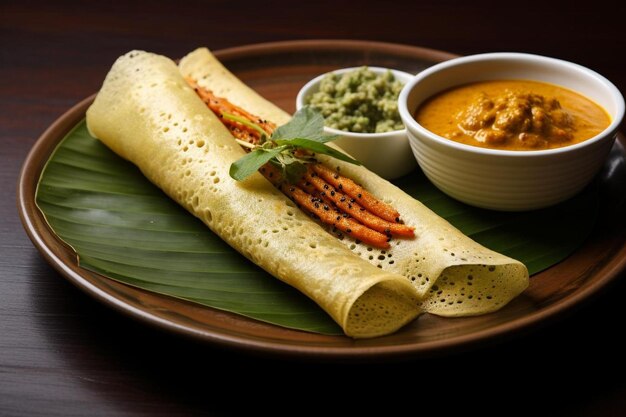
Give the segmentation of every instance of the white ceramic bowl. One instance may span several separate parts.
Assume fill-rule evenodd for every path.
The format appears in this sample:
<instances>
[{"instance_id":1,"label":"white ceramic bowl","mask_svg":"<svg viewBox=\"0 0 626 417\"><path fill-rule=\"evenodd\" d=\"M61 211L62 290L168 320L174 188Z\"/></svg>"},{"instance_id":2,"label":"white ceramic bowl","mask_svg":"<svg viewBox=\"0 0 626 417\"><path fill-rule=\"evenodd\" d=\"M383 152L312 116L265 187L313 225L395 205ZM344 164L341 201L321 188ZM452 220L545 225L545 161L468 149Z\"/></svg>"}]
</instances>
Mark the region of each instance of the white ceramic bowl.
<instances>
[{"instance_id":1,"label":"white ceramic bowl","mask_svg":"<svg viewBox=\"0 0 626 417\"><path fill-rule=\"evenodd\" d=\"M453 59L433 66L421 72L406 84L399 97L399 112L407 130L412 150L420 166L428 178L441 190L452 197L469 204L485 208L508 211L528 210L546 207L562 201L574 195L587 185L602 166L615 139L618 127L624 117L624 100L618 89L609 81L597 73L579 65L561 60L535 55L516 53L489 53ZM429 131L415 121L412 114L423 101L441 91L470 82L504 79L522 79L546 82L562 86L578 92L591 99L603 107L611 117L611 124L597 136L577 144L555 149L531 151L513 151L488 149L462 144L439 136Z\"/></svg>"},{"instance_id":2,"label":"white ceramic bowl","mask_svg":"<svg viewBox=\"0 0 626 417\"><path fill-rule=\"evenodd\" d=\"M325 133L340 135L334 142L353 157L362 163L370 170L387 179L393 179L403 176L418 167L408 141L406 129L382 133L356 133L325 127ZM296 110L304 106L308 96L318 91L321 80L328 74L322 74L305 84L298 93L296 101ZM414 75L401 71L390 69L396 78L403 83L413 79ZM374 67L367 67L377 74L384 74L388 68ZM331 73L340 74L357 69L357 67L336 70Z\"/></svg>"}]
</instances>

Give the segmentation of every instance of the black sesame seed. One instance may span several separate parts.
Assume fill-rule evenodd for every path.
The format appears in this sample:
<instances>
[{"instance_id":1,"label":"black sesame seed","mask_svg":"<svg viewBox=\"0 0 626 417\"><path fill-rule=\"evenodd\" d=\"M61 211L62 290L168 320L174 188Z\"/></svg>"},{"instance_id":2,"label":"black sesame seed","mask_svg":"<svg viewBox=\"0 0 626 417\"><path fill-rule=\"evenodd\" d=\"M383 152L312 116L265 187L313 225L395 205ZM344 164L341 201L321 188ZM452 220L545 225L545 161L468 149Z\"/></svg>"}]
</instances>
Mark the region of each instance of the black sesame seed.
<instances>
[{"instance_id":1,"label":"black sesame seed","mask_svg":"<svg viewBox=\"0 0 626 417\"><path fill-rule=\"evenodd\" d=\"M337 175L336 173L333 177L335 178L333 179L338 179L339 177L338 173Z\"/></svg>"},{"instance_id":2,"label":"black sesame seed","mask_svg":"<svg viewBox=\"0 0 626 417\"><path fill-rule=\"evenodd\" d=\"M326 194L323 190L320 194L322 196L326 196Z\"/></svg>"},{"instance_id":3,"label":"black sesame seed","mask_svg":"<svg viewBox=\"0 0 626 417\"><path fill-rule=\"evenodd\" d=\"M292 192L296 191L295 190L295 187L290 187L289 191Z\"/></svg>"},{"instance_id":4,"label":"black sesame seed","mask_svg":"<svg viewBox=\"0 0 626 417\"><path fill-rule=\"evenodd\" d=\"M335 196L335 191L332 191L330 192L331 196Z\"/></svg>"},{"instance_id":5,"label":"black sesame seed","mask_svg":"<svg viewBox=\"0 0 626 417\"><path fill-rule=\"evenodd\" d=\"M361 206L360 211L365 211L365 209L366 208L362 207Z\"/></svg>"},{"instance_id":6,"label":"black sesame seed","mask_svg":"<svg viewBox=\"0 0 626 417\"><path fill-rule=\"evenodd\" d=\"M348 209L352 209L352 204L348 204Z\"/></svg>"},{"instance_id":7,"label":"black sesame seed","mask_svg":"<svg viewBox=\"0 0 626 417\"><path fill-rule=\"evenodd\" d=\"M336 219L338 222L341 218L341 216L337 216Z\"/></svg>"},{"instance_id":8,"label":"black sesame seed","mask_svg":"<svg viewBox=\"0 0 626 417\"><path fill-rule=\"evenodd\" d=\"M345 202L346 201L346 197L341 197L340 200L340 202Z\"/></svg>"},{"instance_id":9,"label":"black sesame seed","mask_svg":"<svg viewBox=\"0 0 626 417\"><path fill-rule=\"evenodd\" d=\"M360 192L358 195L358 198L361 198L362 196L362 195Z\"/></svg>"},{"instance_id":10,"label":"black sesame seed","mask_svg":"<svg viewBox=\"0 0 626 417\"><path fill-rule=\"evenodd\" d=\"M326 212L327 211L329 210L329 207L326 205L324 205L323 208Z\"/></svg>"},{"instance_id":11,"label":"black sesame seed","mask_svg":"<svg viewBox=\"0 0 626 417\"><path fill-rule=\"evenodd\" d=\"M349 228L347 228L346 231L346 233L351 233L351 229Z\"/></svg>"},{"instance_id":12,"label":"black sesame seed","mask_svg":"<svg viewBox=\"0 0 626 417\"><path fill-rule=\"evenodd\" d=\"M319 208L320 207L319 203L316 203L314 204L315 208Z\"/></svg>"},{"instance_id":13,"label":"black sesame seed","mask_svg":"<svg viewBox=\"0 0 626 417\"><path fill-rule=\"evenodd\" d=\"M343 185L340 183L338 186L338 187L340 190L343 189Z\"/></svg>"},{"instance_id":14,"label":"black sesame seed","mask_svg":"<svg viewBox=\"0 0 626 417\"><path fill-rule=\"evenodd\" d=\"M395 221L399 223L400 222L400 218L398 217L396 217Z\"/></svg>"},{"instance_id":15,"label":"black sesame seed","mask_svg":"<svg viewBox=\"0 0 626 417\"><path fill-rule=\"evenodd\" d=\"M323 188L326 190L330 189L329 188L328 184L324 184Z\"/></svg>"}]
</instances>

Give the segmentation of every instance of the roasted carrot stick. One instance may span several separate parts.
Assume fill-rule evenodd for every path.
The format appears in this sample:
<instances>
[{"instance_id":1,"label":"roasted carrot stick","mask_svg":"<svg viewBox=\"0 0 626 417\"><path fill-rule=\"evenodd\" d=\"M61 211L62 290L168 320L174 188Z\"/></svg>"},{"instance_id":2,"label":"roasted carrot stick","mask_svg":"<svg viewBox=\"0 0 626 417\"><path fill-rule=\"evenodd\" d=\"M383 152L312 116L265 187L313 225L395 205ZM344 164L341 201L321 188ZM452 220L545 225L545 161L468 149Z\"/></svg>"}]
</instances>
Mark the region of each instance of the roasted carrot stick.
<instances>
[{"instance_id":1,"label":"roasted carrot stick","mask_svg":"<svg viewBox=\"0 0 626 417\"><path fill-rule=\"evenodd\" d=\"M311 213L316 215L322 223L331 225L352 237L365 243L379 248L386 249L390 247L389 243L390 237L376 231L354 220L347 214L342 212L330 202L325 201L320 196L314 195L315 189L310 186L306 186L309 192L305 192L298 186L286 183L282 180L280 172L270 164L266 164L260 171L265 177L302 208Z\"/></svg>"},{"instance_id":2,"label":"roasted carrot stick","mask_svg":"<svg viewBox=\"0 0 626 417\"><path fill-rule=\"evenodd\" d=\"M224 117L224 114L229 114L237 116L250 121L259 127L270 136L277 126L273 123L255 116L225 99L214 95L212 91L201 87L191 78L187 78L186 80L208 107L221 118L222 123L226 125L235 134L239 133L238 138L245 140L253 139L256 143L260 138L258 131L247 126L239 122ZM248 134L240 135L244 132Z\"/></svg>"},{"instance_id":3,"label":"roasted carrot stick","mask_svg":"<svg viewBox=\"0 0 626 417\"><path fill-rule=\"evenodd\" d=\"M393 223L385 220L367 211L365 208L358 204L354 198L347 196L330 185L319 176L309 169L304 178L304 184L310 184L327 202L331 202L335 205L342 211L349 214L357 220L370 228L387 235L394 235L406 237L414 237L414 229L408 226L398 223Z\"/></svg>"},{"instance_id":4,"label":"roasted carrot stick","mask_svg":"<svg viewBox=\"0 0 626 417\"><path fill-rule=\"evenodd\" d=\"M400 222L400 214L392 207L376 198L363 188L350 179L339 175L338 173L320 164L314 164L312 167L315 173L322 177L326 181L334 187L355 199L361 205L374 214L381 218L390 222Z\"/></svg>"},{"instance_id":5,"label":"roasted carrot stick","mask_svg":"<svg viewBox=\"0 0 626 417\"><path fill-rule=\"evenodd\" d=\"M283 183L280 186L281 191L291 198L303 208L319 217L321 222L335 227L348 235L365 243L379 248L386 249L390 247L389 241L389 237L357 222L353 219L349 217L345 217L342 213L325 202L320 198L312 196L296 186Z\"/></svg>"}]
</instances>

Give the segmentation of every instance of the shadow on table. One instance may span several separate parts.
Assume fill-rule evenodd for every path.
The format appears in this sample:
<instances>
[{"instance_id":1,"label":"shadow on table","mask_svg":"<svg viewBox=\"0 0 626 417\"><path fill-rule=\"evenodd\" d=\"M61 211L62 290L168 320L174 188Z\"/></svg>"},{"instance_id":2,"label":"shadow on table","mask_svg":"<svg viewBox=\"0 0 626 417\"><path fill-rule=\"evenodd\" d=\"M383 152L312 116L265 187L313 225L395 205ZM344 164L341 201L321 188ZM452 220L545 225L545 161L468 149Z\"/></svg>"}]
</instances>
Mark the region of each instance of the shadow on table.
<instances>
[{"instance_id":1,"label":"shadow on table","mask_svg":"<svg viewBox=\"0 0 626 417\"><path fill-rule=\"evenodd\" d=\"M430 405L442 411L481 409L505 409L495 405L504 402L508 410L537 412L538 407L552 415L611 415L611 410L624 405L626 385L622 376L626 369L623 357L626 345L621 336L626 315L621 307L621 296L626 290L626 281L618 282L597 302L590 302L560 323L496 345L468 352L428 359L415 358L404 362L363 364L298 362L228 351L148 327L99 304L52 272L43 274L44 278L30 289L37 324L68 373L75 376L108 409L119 409L119 415L197 415L221 411L230 413L253 407L258 411L291 411L283 401L299 402L310 412L329 412L331 398L333 404L343 404L354 411L364 407L369 411L380 407L419 410ZM34 256L33 261L47 268L40 258Z\"/></svg>"}]
</instances>

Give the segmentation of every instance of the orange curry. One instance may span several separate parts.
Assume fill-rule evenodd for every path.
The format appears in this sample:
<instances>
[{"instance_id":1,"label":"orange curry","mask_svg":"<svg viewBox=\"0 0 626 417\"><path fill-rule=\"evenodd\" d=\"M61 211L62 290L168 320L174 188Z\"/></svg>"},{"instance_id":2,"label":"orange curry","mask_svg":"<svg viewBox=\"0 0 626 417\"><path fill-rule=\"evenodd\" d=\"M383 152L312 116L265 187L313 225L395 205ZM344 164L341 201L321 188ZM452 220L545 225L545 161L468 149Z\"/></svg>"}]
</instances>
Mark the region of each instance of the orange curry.
<instances>
[{"instance_id":1,"label":"orange curry","mask_svg":"<svg viewBox=\"0 0 626 417\"><path fill-rule=\"evenodd\" d=\"M610 124L610 118L604 109L589 99L575 92L556 85L534 81L516 80L500 80L473 83L450 89L434 96L421 105L414 115L417 122L432 132L444 137L464 144L495 149L516 150L540 150L568 146L596 136Z\"/></svg>"}]
</instances>

